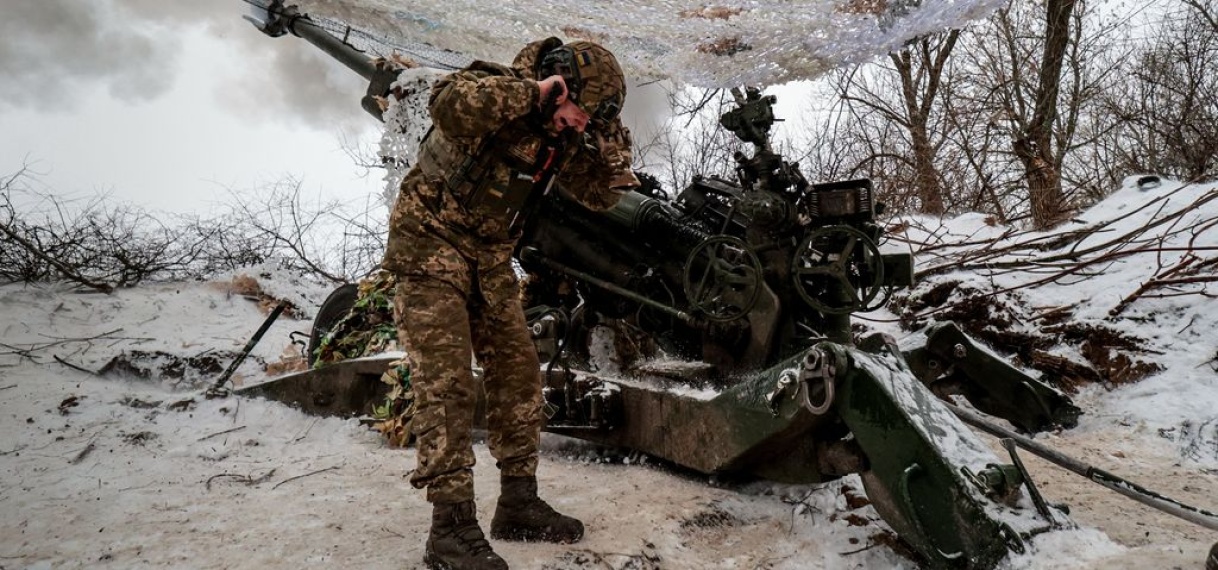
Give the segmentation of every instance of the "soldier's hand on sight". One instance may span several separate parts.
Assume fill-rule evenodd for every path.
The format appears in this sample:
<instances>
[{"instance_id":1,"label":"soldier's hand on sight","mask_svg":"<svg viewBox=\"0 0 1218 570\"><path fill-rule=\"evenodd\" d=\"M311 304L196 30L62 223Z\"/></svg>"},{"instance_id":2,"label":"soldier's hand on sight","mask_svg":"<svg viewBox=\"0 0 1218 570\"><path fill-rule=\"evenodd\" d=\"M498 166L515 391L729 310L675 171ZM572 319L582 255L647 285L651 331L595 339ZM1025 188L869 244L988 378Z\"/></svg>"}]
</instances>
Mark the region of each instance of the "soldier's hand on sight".
<instances>
[{"instance_id":1,"label":"soldier's hand on sight","mask_svg":"<svg viewBox=\"0 0 1218 570\"><path fill-rule=\"evenodd\" d=\"M567 88L561 75L552 75L538 82L540 88L539 99L538 103L540 108L553 107L560 105L566 101L567 97Z\"/></svg>"}]
</instances>

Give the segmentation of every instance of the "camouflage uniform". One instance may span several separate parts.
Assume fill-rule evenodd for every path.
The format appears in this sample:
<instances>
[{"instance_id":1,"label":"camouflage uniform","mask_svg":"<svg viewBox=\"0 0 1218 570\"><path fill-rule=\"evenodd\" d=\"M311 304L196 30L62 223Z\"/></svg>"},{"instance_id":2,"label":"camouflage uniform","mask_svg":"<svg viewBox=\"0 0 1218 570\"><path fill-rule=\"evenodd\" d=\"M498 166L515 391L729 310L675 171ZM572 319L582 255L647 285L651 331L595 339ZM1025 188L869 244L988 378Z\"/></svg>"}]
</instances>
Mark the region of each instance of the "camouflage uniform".
<instances>
[{"instance_id":1,"label":"camouflage uniform","mask_svg":"<svg viewBox=\"0 0 1218 570\"><path fill-rule=\"evenodd\" d=\"M471 201L470 194L489 190L494 198L508 191L514 179L544 161L546 132L537 117L539 90L533 71L538 52L562 43L554 37L525 47L510 67L479 61L436 82L428 105L434 126L420 147L418 163L403 180L390 223L390 231L384 267L398 276L395 305L399 337L410 358L416 409L412 428L417 438L417 467L410 478L414 487L427 487L427 499L435 504L473 500L473 457L471 436L476 394L471 369L471 353L483 367L490 450L504 476L534 476L543 417L539 361L527 330L511 257L520 229L494 199ZM630 169L630 140L628 132L616 118L585 136L590 143L566 145L546 163L566 195L596 210L615 206L623 188L638 185ZM528 186L531 192L542 191L536 175Z\"/></svg>"}]
</instances>

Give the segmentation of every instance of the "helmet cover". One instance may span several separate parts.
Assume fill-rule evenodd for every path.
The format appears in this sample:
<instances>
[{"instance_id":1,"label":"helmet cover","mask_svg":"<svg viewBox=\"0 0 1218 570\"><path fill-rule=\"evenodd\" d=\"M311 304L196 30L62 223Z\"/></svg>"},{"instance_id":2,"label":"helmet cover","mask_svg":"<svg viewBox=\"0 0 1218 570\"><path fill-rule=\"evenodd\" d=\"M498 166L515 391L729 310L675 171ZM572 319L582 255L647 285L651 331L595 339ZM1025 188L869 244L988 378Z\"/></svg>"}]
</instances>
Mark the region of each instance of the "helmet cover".
<instances>
[{"instance_id":1,"label":"helmet cover","mask_svg":"<svg viewBox=\"0 0 1218 570\"><path fill-rule=\"evenodd\" d=\"M588 41L574 41L551 50L543 56L539 63L538 74L540 78L556 75L561 75L568 87L570 99L577 105L594 121L607 122L617 117L621 110L626 92L624 75L614 55L602 46Z\"/></svg>"}]
</instances>

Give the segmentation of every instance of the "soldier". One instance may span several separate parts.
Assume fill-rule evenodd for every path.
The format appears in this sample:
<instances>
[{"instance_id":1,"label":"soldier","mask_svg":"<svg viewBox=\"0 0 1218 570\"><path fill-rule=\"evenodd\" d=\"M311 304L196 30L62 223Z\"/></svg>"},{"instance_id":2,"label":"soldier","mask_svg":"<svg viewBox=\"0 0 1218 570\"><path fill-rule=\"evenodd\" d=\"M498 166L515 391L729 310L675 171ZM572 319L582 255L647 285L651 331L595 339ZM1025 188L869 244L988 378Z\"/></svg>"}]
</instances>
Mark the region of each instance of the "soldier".
<instances>
[{"instance_id":1,"label":"soldier","mask_svg":"<svg viewBox=\"0 0 1218 570\"><path fill-rule=\"evenodd\" d=\"M431 568L500 569L508 567L488 544L475 517L471 430L474 419L475 385L471 372L471 353L482 366L487 406L488 445L501 474L501 491L491 525L492 539L571 543L581 539L585 528L579 520L557 513L537 495L538 444L543 423L540 365L526 325L511 256L526 217L540 196L554 189L593 209L613 208L624 189L639 184L630 169L630 136L618 118L626 90L623 74L613 54L596 43L549 38L524 47L510 67L479 61L436 82L428 104L433 126L421 144L417 163L403 180L392 216L384 267L396 275L395 312L399 337L409 356L415 403L412 428L417 438L417 466L410 478L414 487L425 488L434 513L423 561Z\"/></svg>"}]
</instances>

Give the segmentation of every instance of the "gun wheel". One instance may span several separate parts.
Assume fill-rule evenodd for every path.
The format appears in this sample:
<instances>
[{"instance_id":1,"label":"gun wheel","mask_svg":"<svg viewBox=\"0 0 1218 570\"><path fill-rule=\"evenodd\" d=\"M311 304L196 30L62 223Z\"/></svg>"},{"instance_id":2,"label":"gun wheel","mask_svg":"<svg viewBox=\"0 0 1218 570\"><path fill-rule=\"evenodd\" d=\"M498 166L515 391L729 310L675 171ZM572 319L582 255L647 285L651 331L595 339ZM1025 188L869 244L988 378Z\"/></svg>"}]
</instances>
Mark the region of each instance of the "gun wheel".
<instances>
[{"instance_id":1,"label":"gun wheel","mask_svg":"<svg viewBox=\"0 0 1218 570\"><path fill-rule=\"evenodd\" d=\"M739 238L724 235L710 238L697 245L689 254L683 272L683 283L684 291L692 309L708 320L718 322L732 321L744 316L755 306L762 286L762 266L755 253Z\"/></svg>"},{"instance_id":2,"label":"gun wheel","mask_svg":"<svg viewBox=\"0 0 1218 570\"><path fill-rule=\"evenodd\" d=\"M792 275L797 293L808 305L824 314L845 314L874 308L869 305L884 287L883 265L881 255L875 242L861 231L853 227L840 225L820 228L808 234L797 249L792 262Z\"/></svg>"},{"instance_id":3,"label":"gun wheel","mask_svg":"<svg viewBox=\"0 0 1218 570\"><path fill-rule=\"evenodd\" d=\"M311 369L317 359L317 350L325 336L335 327L355 304L359 294L358 285L354 283L347 283L332 291L322 304L315 318L310 334L307 349L306 360Z\"/></svg>"}]
</instances>

